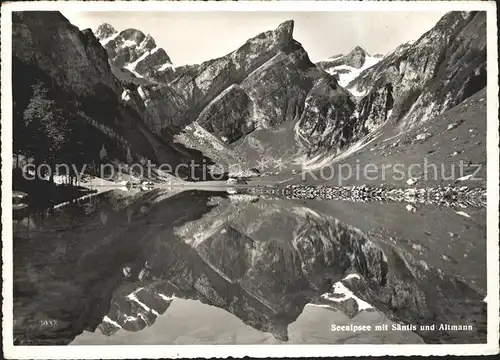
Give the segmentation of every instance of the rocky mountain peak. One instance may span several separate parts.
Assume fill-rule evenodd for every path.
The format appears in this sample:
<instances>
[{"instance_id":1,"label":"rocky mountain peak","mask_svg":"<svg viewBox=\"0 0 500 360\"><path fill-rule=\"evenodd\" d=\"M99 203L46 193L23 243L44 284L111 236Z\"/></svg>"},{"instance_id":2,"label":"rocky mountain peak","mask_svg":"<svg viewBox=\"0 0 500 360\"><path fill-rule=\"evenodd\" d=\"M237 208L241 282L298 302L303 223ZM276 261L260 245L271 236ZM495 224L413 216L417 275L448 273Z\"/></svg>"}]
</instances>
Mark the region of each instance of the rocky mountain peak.
<instances>
[{"instance_id":1,"label":"rocky mountain peak","mask_svg":"<svg viewBox=\"0 0 500 360\"><path fill-rule=\"evenodd\" d=\"M381 56L372 56L360 46L356 46L348 53L335 55L325 60L317 62L317 65L329 74L334 76L342 87L345 87L365 70L370 67L374 66L381 58Z\"/></svg>"},{"instance_id":2,"label":"rocky mountain peak","mask_svg":"<svg viewBox=\"0 0 500 360\"><path fill-rule=\"evenodd\" d=\"M357 46L346 55L345 56L345 60L346 64L358 69L362 67L364 63L367 56L371 56L362 48L363 47Z\"/></svg>"},{"instance_id":3,"label":"rocky mountain peak","mask_svg":"<svg viewBox=\"0 0 500 360\"><path fill-rule=\"evenodd\" d=\"M246 49L253 53L261 53L267 51L275 51L286 48L294 42L293 36L294 22L293 20L289 20L280 24L277 28L263 32L248 40L246 44L250 44L251 49ZM244 46L238 50L246 47Z\"/></svg>"},{"instance_id":4,"label":"rocky mountain peak","mask_svg":"<svg viewBox=\"0 0 500 360\"><path fill-rule=\"evenodd\" d=\"M352 49L350 53L362 53L366 55L369 55L369 53L364 49L360 46L359 45Z\"/></svg>"},{"instance_id":5,"label":"rocky mountain peak","mask_svg":"<svg viewBox=\"0 0 500 360\"><path fill-rule=\"evenodd\" d=\"M111 25L104 23L97 28L96 35L102 45L106 50L111 64L115 68L123 68L127 69L129 74L131 73L137 78L149 77L149 74L161 68L170 67L172 63L169 57L163 49L158 47L152 36L144 33L138 29L130 28L117 32Z\"/></svg>"},{"instance_id":6,"label":"rocky mountain peak","mask_svg":"<svg viewBox=\"0 0 500 360\"><path fill-rule=\"evenodd\" d=\"M155 41L151 35L147 34L140 44L143 48L152 50L153 49L157 47L157 46Z\"/></svg>"},{"instance_id":7,"label":"rocky mountain peak","mask_svg":"<svg viewBox=\"0 0 500 360\"><path fill-rule=\"evenodd\" d=\"M95 35L98 39L102 39L107 38L111 36L117 32L113 26L107 23L102 23L104 24L99 25L95 33Z\"/></svg>"},{"instance_id":8,"label":"rocky mountain peak","mask_svg":"<svg viewBox=\"0 0 500 360\"><path fill-rule=\"evenodd\" d=\"M124 40L133 42L137 45L140 45L142 41L146 38L146 35L141 31L137 29L130 28L124 30L120 32L120 35Z\"/></svg>"},{"instance_id":9,"label":"rocky mountain peak","mask_svg":"<svg viewBox=\"0 0 500 360\"><path fill-rule=\"evenodd\" d=\"M276 31L277 34L280 42L284 43L288 43L292 41L293 41L294 20L289 20L280 24L275 31Z\"/></svg>"},{"instance_id":10,"label":"rocky mountain peak","mask_svg":"<svg viewBox=\"0 0 500 360\"><path fill-rule=\"evenodd\" d=\"M96 36L103 45L104 46L112 41L116 42L111 44L114 46L118 45L130 48L139 47L151 50L155 48L156 44L153 38L149 34L145 34L141 31L137 29L131 28L126 29L119 32L111 25L107 23L104 23L99 26L95 32Z\"/></svg>"}]
</instances>

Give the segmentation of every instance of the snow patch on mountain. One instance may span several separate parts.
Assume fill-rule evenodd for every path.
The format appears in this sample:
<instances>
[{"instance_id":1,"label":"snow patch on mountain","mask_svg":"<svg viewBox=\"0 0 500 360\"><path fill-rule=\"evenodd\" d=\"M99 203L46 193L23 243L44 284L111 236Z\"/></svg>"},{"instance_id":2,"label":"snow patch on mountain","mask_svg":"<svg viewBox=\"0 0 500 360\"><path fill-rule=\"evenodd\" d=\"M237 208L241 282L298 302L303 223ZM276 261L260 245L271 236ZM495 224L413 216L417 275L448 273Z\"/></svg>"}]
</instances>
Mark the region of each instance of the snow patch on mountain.
<instances>
[{"instance_id":1,"label":"snow patch on mountain","mask_svg":"<svg viewBox=\"0 0 500 360\"><path fill-rule=\"evenodd\" d=\"M120 324L115 321L111 319L106 315L105 317L104 315L103 322L105 322L114 326L117 328L121 329L123 327Z\"/></svg>"},{"instance_id":2,"label":"snow patch on mountain","mask_svg":"<svg viewBox=\"0 0 500 360\"><path fill-rule=\"evenodd\" d=\"M127 90L123 90L122 95L122 100L127 101L131 100L130 99L130 92Z\"/></svg>"},{"instance_id":3,"label":"snow patch on mountain","mask_svg":"<svg viewBox=\"0 0 500 360\"><path fill-rule=\"evenodd\" d=\"M354 273L347 275L344 279L344 280L348 280L352 278L356 279L360 279L360 275L356 273Z\"/></svg>"},{"instance_id":4,"label":"snow patch on mountain","mask_svg":"<svg viewBox=\"0 0 500 360\"><path fill-rule=\"evenodd\" d=\"M120 34L117 32L115 33L110 36L106 38L101 40L100 43L101 41L102 46L104 46L109 42L112 40L113 40Z\"/></svg>"},{"instance_id":5,"label":"snow patch on mountain","mask_svg":"<svg viewBox=\"0 0 500 360\"><path fill-rule=\"evenodd\" d=\"M137 64L142 61L147 57L154 53L155 52L160 48L158 47L157 47L153 49L154 50L144 52L139 58L132 63L128 64L126 67L127 69L132 71L133 69L134 71L137 66Z\"/></svg>"},{"instance_id":6,"label":"snow patch on mountain","mask_svg":"<svg viewBox=\"0 0 500 360\"><path fill-rule=\"evenodd\" d=\"M147 97L142 86L139 86L137 89L138 93L142 100L146 100L147 98Z\"/></svg>"},{"instance_id":7,"label":"snow patch on mountain","mask_svg":"<svg viewBox=\"0 0 500 360\"><path fill-rule=\"evenodd\" d=\"M173 64L169 63L165 63L159 67L158 70L159 71L164 71L169 68L173 68L174 67Z\"/></svg>"},{"instance_id":8,"label":"snow patch on mountain","mask_svg":"<svg viewBox=\"0 0 500 360\"><path fill-rule=\"evenodd\" d=\"M159 316L159 314L156 310L149 307L143 303L137 298L136 293L141 290L143 289L141 288L138 290L133 292L128 295L127 294L127 298L135 302L146 311L148 312L152 312L155 316Z\"/></svg>"},{"instance_id":9,"label":"snow patch on mountain","mask_svg":"<svg viewBox=\"0 0 500 360\"><path fill-rule=\"evenodd\" d=\"M356 88L357 87L353 87L351 88L347 88L348 91L354 96L359 98L364 96L366 95L368 91L366 89L361 91Z\"/></svg>"},{"instance_id":10,"label":"snow patch on mountain","mask_svg":"<svg viewBox=\"0 0 500 360\"><path fill-rule=\"evenodd\" d=\"M333 285L332 292L322 294L321 297L322 299L334 302L342 302L352 298L355 300L358 305L358 311L366 310L374 308L370 304L354 295L352 291L347 288L341 280ZM359 275L355 274L351 274L342 280L347 280L351 278L359 278Z\"/></svg>"},{"instance_id":11,"label":"snow patch on mountain","mask_svg":"<svg viewBox=\"0 0 500 360\"><path fill-rule=\"evenodd\" d=\"M128 70L137 77L139 78L143 78L144 77L135 71L135 66L132 64L127 64L123 67Z\"/></svg>"},{"instance_id":12,"label":"snow patch on mountain","mask_svg":"<svg viewBox=\"0 0 500 360\"><path fill-rule=\"evenodd\" d=\"M354 67L347 65L341 65L330 67L328 65L329 62L332 63L337 61L337 59L330 59L321 62L324 70L331 75L338 76L340 85L345 88L349 83L355 79L365 70L373 66L378 63L382 57L366 56L363 65L358 69ZM354 96L361 96L357 93L353 93Z\"/></svg>"},{"instance_id":13,"label":"snow patch on mountain","mask_svg":"<svg viewBox=\"0 0 500 360\"><path fill-rule=\"evenodd\" d=\"M168 296L162 293L158 293L158 296L164 300L166 301L170 301L170 302L174 300L175 298L175 296L174 295L170 296Z\"/></svg>"}]
</instances>

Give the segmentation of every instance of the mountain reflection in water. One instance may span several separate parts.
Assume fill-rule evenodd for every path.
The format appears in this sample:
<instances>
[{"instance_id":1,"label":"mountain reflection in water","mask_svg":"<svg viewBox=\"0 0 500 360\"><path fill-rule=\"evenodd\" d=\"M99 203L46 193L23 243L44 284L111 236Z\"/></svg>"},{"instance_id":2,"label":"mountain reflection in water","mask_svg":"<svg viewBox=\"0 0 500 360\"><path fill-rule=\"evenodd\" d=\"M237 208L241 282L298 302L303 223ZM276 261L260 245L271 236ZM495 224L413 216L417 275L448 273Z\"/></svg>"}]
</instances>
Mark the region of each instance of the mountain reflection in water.
<instances>
[{"instance_id":1,"label":"mountain reflection in water","mask_svg":"<svg viewBox=\"0 0 500 360\"><path fill-rule=\"evenodd\" d=\"M14 225L14 336L16 344L72 344L317 343L477 343L486 341L486 306L483 293L454 274L445 272L413 257L393 244L370 238L359 230L309 206L303 202L220 192L188 191L172 195L160 189L131 195L118 191L103 194L56 209L49 214L15 220ZM412 331L331 332L331 324L350 325L409 324L473 324L473 331Z\"/></svg>"}]
</instances>

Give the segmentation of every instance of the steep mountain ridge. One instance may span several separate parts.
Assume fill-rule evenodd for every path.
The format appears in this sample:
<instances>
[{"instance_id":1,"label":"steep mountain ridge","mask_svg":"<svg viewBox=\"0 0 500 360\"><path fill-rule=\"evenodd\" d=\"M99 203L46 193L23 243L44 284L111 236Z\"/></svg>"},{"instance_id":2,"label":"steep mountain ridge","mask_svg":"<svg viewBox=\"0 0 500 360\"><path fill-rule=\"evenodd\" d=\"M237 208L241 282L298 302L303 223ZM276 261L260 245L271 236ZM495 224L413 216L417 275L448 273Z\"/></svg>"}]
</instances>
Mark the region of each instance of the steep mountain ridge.
<instances>
[{"instance_id":1,"label":"steep mountain ridge","mask_svg":"<svg viewBox=\"0 0 500 360\"><path fill-rule=\"evenodd\" d=\"M426 121L458 104L486 86L486 12L456 12L445 14L433 28L421 36L416 42L401 45L392 53L387 55L376 65L366 70L357 78L348 84L347 88L359 92L368 93L388 84L392 85L395 101L395 110L392 115L392 121L404 129L410 128L421 122Z\"/></svg>"},{"instance_id":2,"label":"steep mountain ridge","mask_svg":"<svg viewBox=\"0 0 500 360\"><path fill-rule=\"evenodd\" d=\"M201 64L165 70L150 76L150 80L161 85L152 84L141 86L137 89L145 103L146 110L149 110L151 125L159 134L166 127L183 127L196 120L205 107L218 97L218 101L225 99L223 92L227 91L227 97L231 99L237 91L228 90L232 85L241 83L248 75L282 51L294 46L292 36L293 22L287 22L280 25L277 29L260 34L235 51L223 57L205 62ZM246 120L236 119L235 127L246 126ZM245 97L240 94L238 98L243 97L240 101L245 101ZM232 138L229 130L228 137ZM117 52L121 51L118 47Z\"/></svg>"},{"instance_id":3,"label":"steep mountain ridge","mask_svg":"<svg viewBox=\"0 0 500 360\"><path fill-rule=\"evenodd\" d=\"M144 102L144 109L149 127L159 135L173 134L177 141L182 143L186 126L194 122L233 148L234 154L216 157L221 160L243 157L245 166L253 167L260 158L270 158L278 153L289 164L298 157L326 151L338 151L347 144L365 134L365 119L359 117L350 93L341 88L333 77L312 63L303 47L293 39L293 21L286 21L273 30L266 31L247 41L242 47L223 57L195 65L157 72L149 79L151 83L137 86L137 90ZM280 135L287 140L283 147L268 142L266 132ZM191 140L189 145L205 153L213 153L213 149L207 149L205 145ZM360 49L355 49L350 57L357 61L355 55ZM315 138L309 139L312 131ZM261 151L269 148L269 153ZM377 121L382 124L385 118Z\"/></svg>"},{"instance_id":4,"label":"steep mountain ridge","mask_svg":"<svg viewBox=\"0 0 500 360\"><path fill-rule=\"evenodd\" d=\"M382 56L378 55L376 56L372 56L359 46L357 46L346 55L340 54L330 58L329 59L316 62L316 65L337 78L341 86L345 87L365 70L374 65L381 60ZM350 91L355 97L360 95L353 90Z\"/></svg>"},{"instance_id":5,"label":"steep mountain ridge","mask_svg":"<svg viewBox=\"0 0 500 360\"><path fill-rule=\"evenodd\" d=\"M54 86L53 95L62 98L61 91L71 93L68 104L74 108L71 112L97 128L105 126L105 132L119 134L123 150L111 150L111 155L124 159L130 146L138 159L147 158L157 162L175 164L204 159L221 163L237 163L248 168L255 167L261 161L279 161L289 168L299 166L301 162L321 164L325 160L354 150L369 139L376 138L381 131L410 128L444 111L460 102L485 86L485 14L480 12L452 12L445 15L436 26L412 44L404 44L366 70L369 54L358 46L345 56L337 56L332 61L346 63L361 74L345 86L321 67L311 62L306 51L293 37L294 22L289 21L249 39L244 45L225 56L198 64L173 67L168 56L150 36L134 29L128 29L118 32L107 23L99 27L95 37L90 30L79 31L59 13L19 13L15 19L13 48L17 64L35 66L31 71L42 71L45 75L28 75L20 93L28 99L31 94L32 78L41 77ZM47 22L53 24L44 31L39 30ZM15 111L21 115L23 105Z\"/></svg>"},{"instance_id":6,"label":"steep mountain ridge","mask_svg":"<svg viewBox=\"0 0 500 360\"><path fill-rule=\"evenodd\" d=\"M425 208L417 202L409 208L365 207L348 220L351 206L323 208L315 204L238 194L187 191L176 196L160 189L137 193L114 191L54 209L52 216L40 214L14 222L14 340L16 344L67 344L85 330L111 335L121 330L138 331L152 325L179 298L195 300L227 311L254 328L271 334L280 341L289 341L289 327L311 303L342 311L351 318L369 306L397 324L458 324L465 321L474 326L473 331L416 331L427 342L484 343L486 336L486 308L484 286L482 238L486 233L481 211ZM331 74L312 63L303 47L293 39L293 22L284 22L277 29L260 34L226 56L195 65L173 67L151 38L134 28L118 32L109 25L100 26L96 38L90 30L79 31L57 12L26 12L13 14L13 74L15 147L23 151L30 140L46 148L46 144L20 126L28 109L42 109L42 125L49 121L52 131L72 123L66 134L69 140L49 161L75 161L74 151L82 164L98 159L104 143L109 158L127 162L129 148L134 161L147 159L172 164L204 159L195 149L217 162L241 163L250 168L260 160L286 161L331 159L360 142L378 141L356 153L357 164L420 162L425 159L444 164L460 160L485 164L486 105L485 18L483 13L450 13L416 42L400 46L345 87ZM370 214L386 218L394 227L415 221L410 232L423 242L412 242L412 237L394 237L394 232L371 232L374 221ZM433 217L447 225L439 234L423 226ZM355 55L350 65L365 66ZM424 182L423 171L413 181ZM466 216L468 224L453 220ZM485 166L479 174L485 182ZM469 167L465 179L473 173Z\"/></svg>"},{"instance_id":7,"label":"steep mountain ridge","mask_svg":"<svg viewBox=\"0 0 500 360\"><path fill-rule=\"evenodd\" d=\"M100 162L100 151L104 143L107 150L107 156L110 161L142 161L148 159L155 163L165 163L174 164L203 158L199 152L185 150L181 151L153 133L147 127L142 119L141 112L142 102L136 101L137 97L129 96L129 92L115 76L110 67L107 54L90 29L80 31L58 12L45 11L41 12L13 12L13 76L17 80L13 82L14 101L14 144L17 152L29 155L34 145L41 144L41 138L34 144L26 139L36 129L22 117L31 102L32 109L38 103L48 103L55 115L61 113L61 118L55 117L44 124L66 132L61 135L67 147L59 149L48 155L51 161L75 163L75 156L79 157L78 163ZM35 158L42 153L38 150L34 149Z\"/></svg>"},{"instance_id":8,"label":"steep mountain ridge","mask_svg":"<svg viewBox=\"0 0 500 360\"><path fill-rule=\"evenodd\" d=\"M159 68L152 64L154 72L143 68L139 75L148 81L142 84L136 82L130 87L137 89L135 98L144 102L143 113L149 128L161 136L169 136L181 143L188 137L190 146L224 163L243 158L243 164L248 167L256 166L259 161L274 161L277 157L288 166L296 166L301 162L313 163L341 154L354 146L367 136L378 137L376 131L384 124L391 128L397 123L402 129L414 126L415 122L431 118L452 107L485 86L485 13L450 12L416 42L401 45L393 52L383 57L373 57L360 47L355 47L349 54L336 56L326 62L312 63L303 47L293 39L293 21L288 21L247 41L243 46L225 56L196 65ZM207 146L206 136L200 143L192 136L185 136L186 126L194 122L215 137L217 143L225 144L223 154L218 154L219 145ZM100 36L100 41L108 44L106 34Z\"/></svg>"},{"instance_id":9,"label":"steep mountain ridge","mask_svg":"<svg viewBox=\"0 0 500 360\"><path fill-rule=\"evenodd\" d=\"M154 39L150 35L146 35L139 30L135 29L128 29L118 32L109 24L105 23L100 25L97 29L95 35L100 41L107 52L110 63L117 68L125 68L138 77L149 77L149 72L171 67L172 63L165 50L157 46Z\"/></svg>"}]
</instances>

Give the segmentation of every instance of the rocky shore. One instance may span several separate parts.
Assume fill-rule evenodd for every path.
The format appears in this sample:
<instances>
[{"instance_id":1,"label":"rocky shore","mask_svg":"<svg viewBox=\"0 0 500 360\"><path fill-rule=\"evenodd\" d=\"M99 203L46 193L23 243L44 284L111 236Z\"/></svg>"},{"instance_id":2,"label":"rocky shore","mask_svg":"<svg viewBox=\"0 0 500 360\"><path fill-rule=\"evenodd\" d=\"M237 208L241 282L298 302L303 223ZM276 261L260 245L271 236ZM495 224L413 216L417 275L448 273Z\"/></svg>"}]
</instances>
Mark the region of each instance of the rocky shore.
<instances>
[{"instance_id":1,"label":"rocky shore","mask_svg":"<svg viewBox=\"0 0 500 360\"><path fill-rule=\"evenodd\" d=\"M386 187L374 187L365 185L357 186L338 186L318 185L320 186L295 184L280 188L257 188L249 190L254 193L263 193L272 195L283 196L289 199L342 200L361 202L385 201L443 205L443 206L464 208L469 207L486 207L486 189L478 188L470 188L466 186L458 187L452 187L448 186L440 187L404 188Z\"/></svg>"}]
</instances>

